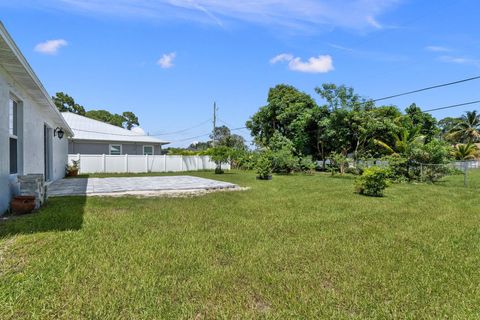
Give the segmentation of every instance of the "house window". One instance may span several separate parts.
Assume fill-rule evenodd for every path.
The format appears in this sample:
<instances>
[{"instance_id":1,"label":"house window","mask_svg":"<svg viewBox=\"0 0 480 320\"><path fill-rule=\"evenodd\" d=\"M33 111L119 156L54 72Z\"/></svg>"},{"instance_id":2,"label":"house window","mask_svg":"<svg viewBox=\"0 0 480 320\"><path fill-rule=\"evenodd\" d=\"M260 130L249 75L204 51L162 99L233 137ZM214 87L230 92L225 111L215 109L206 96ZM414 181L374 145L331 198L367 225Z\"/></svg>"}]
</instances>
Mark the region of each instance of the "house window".
<instances>
[{"instance_id":1,"label":"house window","mask_svg":"<svg viewBox=\"0 0 480 320\"><path fill-rule=\"evenodd\" d=\"M18 114L18 103L14 100L10 98L9 101L9 144L10 166L10 174L14 174L18 173Z\"/></svg>"},{"instance_id":2,"label":"house window","mask_svg":"<svg viewBox=\"0 0 480 320\"><path fill-rule=\"evenodd\" d=\"M110 148L110 155L121 155L122 147L121 145L117 145L111 144L109 150Z\"/></svg>"},{"instance_id":3,"label":"house window","mask_svg":"<svg viewBox=\"0 0 480 320\"><path fill-rule=\"evenodd\" d=\"M153 153L154 149L153 146L149 145L144 145L143 148L143 155L153 155L154 151Z\"/></svg>"}]
</instances>

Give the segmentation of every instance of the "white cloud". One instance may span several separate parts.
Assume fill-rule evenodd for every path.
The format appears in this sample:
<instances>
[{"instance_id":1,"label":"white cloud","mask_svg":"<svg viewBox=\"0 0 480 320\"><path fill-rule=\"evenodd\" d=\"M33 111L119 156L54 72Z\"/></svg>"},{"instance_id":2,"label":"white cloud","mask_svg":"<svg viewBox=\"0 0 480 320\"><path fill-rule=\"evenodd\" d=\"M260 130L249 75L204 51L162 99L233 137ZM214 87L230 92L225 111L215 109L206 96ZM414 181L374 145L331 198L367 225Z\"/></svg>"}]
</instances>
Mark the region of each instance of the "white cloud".
<instances>
[{"instance_id":1,"label":"white cloud","mask_svg":"<svg viewBox=\"0 0 480 320\"><path fill-rule=\"evenodd\" d=\"M450 52L451 50L451 49L446 47L440 46L428 46L424 48L426 49L424 50L435 52Z\"/></svg>"},{"instance_id":2,"label":"white cloud","mask_svg":"<svg viewBox=\"0 0 480 320\"><path fill-rule=\"evenodd\" d=\"M171 68L174 66L173 62L176 57L176 53L174 52L170 52L172 53L163 54L161 58L157 61L157 64L162 68L166 69Z\"/></svg>"},{"instance_id":3,"label":"white cloud","mask_svg":"<svg viewBox=\"0 0 480 320\"><path fill-rule=\"evenodd\" d=\"M34 49L37 52L45 54L53 55L57 53L60 48L68 45L67 41L63 39L57 39L53 40L50 40L37 44Z\"/></svg>"},{"instance_id":4,"label":"white cloud","mask_svg":"<svg viewBox=\"0 0 480 320\"><path fill-rule=\"evenodd\" d=\"M375 18L376 17L370 16L368 16L367 15L366 20L369 24L375 28L380 29L384 28L383 27Z\"/></svg>"},{"instance_id":5,"label":"white cloud","mask_svg":"<svg viewBox=\"0 0 480 320\"><path fill-rule=\"evenodd\" d=\"M228 0L93 0L44 0L35 4L44 8L73 11L85 14L113 15L127 17L172 20L181 19L191 21L212 23L223 27L226 22L241 21L260 24L270 27L277 26L300 30L330 30L334 27L362 30L383 28L378 19L382 14L397 7L404 0L344 0L340 1L322 0L262 0L250 1Z\"/></svg>"},{"instance_id":6,"label":"white cloud","mask_svg":"<svg viewBox=\"0 0 480 320\"><path fill-rule=\"evenodd\" d=\"M281 54L280 54L274 57L270 60L270 63L273 64L280 62L290 61L294 58L293 55L285 53Z\"/></svg>"},{"instance_id":7,"label":"white cloud","mask_svg":"<svg viewBox=\"0 0 480 320\"><path fill-rule=\"evenodd\" d=\"M480 67L480 60L478 59L464 57L446 56L443 56L439 57L439 60L443 62L459 64L467 65L471 65L476 67Z\"/></svg>"},{"instance_id":8,"label":"white cloud","mask_svg":"<svg viewBox=\"0 0 480 320\"><path fill-rule=\"evenodd\" d=\"M280 62L288 62L288 68L293 71L309 73L327 73L334 70L333 61L332 57L329 55L320 55L316 57L311 57L305 62L299 57L295 57L290 54L284 53L276 56L269 61L273 64Z\"/></svg>"}]
</instances>

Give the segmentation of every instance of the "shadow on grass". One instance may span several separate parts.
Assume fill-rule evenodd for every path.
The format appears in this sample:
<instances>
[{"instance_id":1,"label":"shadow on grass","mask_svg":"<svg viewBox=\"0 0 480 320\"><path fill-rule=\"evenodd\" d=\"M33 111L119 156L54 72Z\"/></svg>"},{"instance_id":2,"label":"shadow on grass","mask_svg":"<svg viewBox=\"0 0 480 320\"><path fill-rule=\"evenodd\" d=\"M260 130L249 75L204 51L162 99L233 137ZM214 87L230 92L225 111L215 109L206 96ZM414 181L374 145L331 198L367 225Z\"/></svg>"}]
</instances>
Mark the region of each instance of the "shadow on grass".
<instances>
[{"instance_id":1,"label":"shadow on grass","mask_svg":"<svg viewBox=\"0 0 480 320\"><path fill-rule=\"evenodd\" d=\"M35 233L56 231L79 230L82 228L85 203L87 197L62 197L50 198L47 203L39 210L33 213L26 215L20 215L16 216L12 215L4 217L0 223L0 238L18 234L31 234Z\"/></svg>"}]
</instances>

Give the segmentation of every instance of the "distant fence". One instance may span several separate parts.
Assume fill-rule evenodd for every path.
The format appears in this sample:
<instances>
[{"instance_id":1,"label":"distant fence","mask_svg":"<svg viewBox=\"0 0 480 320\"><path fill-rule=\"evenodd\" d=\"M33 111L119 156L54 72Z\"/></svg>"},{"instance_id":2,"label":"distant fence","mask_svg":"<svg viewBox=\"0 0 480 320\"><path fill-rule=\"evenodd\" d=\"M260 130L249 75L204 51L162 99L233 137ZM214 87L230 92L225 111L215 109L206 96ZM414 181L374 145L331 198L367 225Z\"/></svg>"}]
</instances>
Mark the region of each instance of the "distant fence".
<instances>
[{"instance_id":1,"label":"distant fence","mask_svg":"<svg viewBox=\"0 0 480 320\"><path fill-rule=\"evenodd\" d=\"M194 171L215 169L216 165L208 156L192 156L170 155L97 155L75 154L68 154L68 164L73 160L80 160L80 165L79 173L135 173L158 172L171 172ZM222 169L230 169L230 164L222 164Z\"/></svg>"}]
</instances>

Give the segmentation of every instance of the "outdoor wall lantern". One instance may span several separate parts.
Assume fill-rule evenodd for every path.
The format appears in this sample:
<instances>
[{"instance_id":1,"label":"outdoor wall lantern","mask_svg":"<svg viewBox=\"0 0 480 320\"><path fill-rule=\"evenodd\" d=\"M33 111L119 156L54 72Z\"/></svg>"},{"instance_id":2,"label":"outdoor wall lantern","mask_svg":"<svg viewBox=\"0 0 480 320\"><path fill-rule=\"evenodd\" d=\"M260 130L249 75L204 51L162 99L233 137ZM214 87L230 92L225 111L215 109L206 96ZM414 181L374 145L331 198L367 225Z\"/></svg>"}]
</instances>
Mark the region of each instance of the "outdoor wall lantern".
<instances>
[{"instance_id":1,"label":"outdoor wall lantern","mask_svg":"<svg viewBox=\"0 0 480 320\"><path fill-rule=\"evenodd\" d=\"M58 136L59 139L62 139L64 135L64 132L62 128L58 127L54 130L54 137L55 135Z\"/></svg>"}]
</instances>

